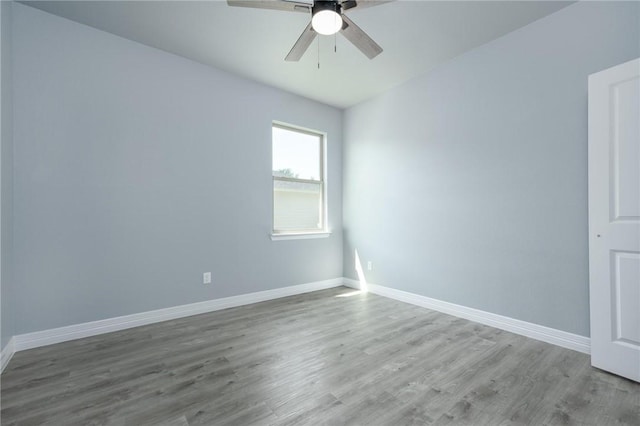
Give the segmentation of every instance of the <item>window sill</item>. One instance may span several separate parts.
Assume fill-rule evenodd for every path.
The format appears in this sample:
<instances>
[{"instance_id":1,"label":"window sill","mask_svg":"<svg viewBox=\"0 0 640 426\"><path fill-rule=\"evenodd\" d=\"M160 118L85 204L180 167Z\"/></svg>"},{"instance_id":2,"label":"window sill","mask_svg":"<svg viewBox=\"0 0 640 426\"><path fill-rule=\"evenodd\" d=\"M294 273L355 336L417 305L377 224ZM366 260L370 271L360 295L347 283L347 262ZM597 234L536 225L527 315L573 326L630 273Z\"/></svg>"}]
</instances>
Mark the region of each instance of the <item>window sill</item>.
<instances>
[{"instance_id":1,"label":"window sill","mask_svg":"<svg viewBox=\"0 0 640 426\"><path fill-rule=\"evenodd\" d=\"M328 238L331 234L331 232L310 232L306 233L284 233L270 234L271 240L275 241L286 240L309 239Z\"/></svg>"}]
</instances>

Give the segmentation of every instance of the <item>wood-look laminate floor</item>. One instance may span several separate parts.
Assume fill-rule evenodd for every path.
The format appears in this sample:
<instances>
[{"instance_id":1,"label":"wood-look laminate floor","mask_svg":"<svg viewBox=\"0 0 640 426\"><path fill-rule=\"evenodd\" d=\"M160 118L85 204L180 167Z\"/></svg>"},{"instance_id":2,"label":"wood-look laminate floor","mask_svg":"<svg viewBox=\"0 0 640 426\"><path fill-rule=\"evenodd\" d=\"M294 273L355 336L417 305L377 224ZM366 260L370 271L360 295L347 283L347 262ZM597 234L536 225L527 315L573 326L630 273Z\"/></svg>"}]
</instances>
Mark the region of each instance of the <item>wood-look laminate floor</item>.
<instances>
[{"instance_id":1,"label":"wood-look laminate floor","mask_svg":"<svg viewBox=\"0 0 640 426\"><path fill-rule=\"evenodd\" d=\"M17 353L1 377L1 425L160 425L164 426L221 425L454 425L539 425L640 425L640 385L591 367L586 355L457 318L371 294L360 294L348 288L336 288L132 329Z\"/></svg>"}]
</instances>

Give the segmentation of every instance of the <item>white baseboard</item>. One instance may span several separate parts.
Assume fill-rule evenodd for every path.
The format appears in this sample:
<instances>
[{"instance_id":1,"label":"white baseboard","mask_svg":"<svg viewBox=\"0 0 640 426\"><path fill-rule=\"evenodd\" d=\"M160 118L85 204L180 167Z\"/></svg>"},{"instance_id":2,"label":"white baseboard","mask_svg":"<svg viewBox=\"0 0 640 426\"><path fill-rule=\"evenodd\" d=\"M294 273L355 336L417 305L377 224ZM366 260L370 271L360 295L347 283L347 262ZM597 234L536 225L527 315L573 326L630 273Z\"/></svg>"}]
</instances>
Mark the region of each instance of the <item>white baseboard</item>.
<instances>
[{"instance_id":1,"label":"white baseboard","mask_svg":"<svg viewBox=\"0 0 640 426\"><path fill-rule=\"evenodd\" d=\"M352 279L344 277L343 280L343 285L347 287L359 290L361 290L361 285L359 281L357 280Z\"/></svg>"},{"instance_id":2,"label":"white baseboard","mask_svg":"<svg viewBox=\"0 0 640 426\"><path fill-rule=\"evenodd\" d=\"M102 334L154 323L255 303L299 294L336 287L343 285L343 278L327 280L292 286L194 303L112 318L18 335L13 337L15 352L53 344Z\"/></svg>"},{"instance_id":3,"label":"white baseboard","mask_svg":"<svg viewBox=\"0 0 640 426\"><path fill-rule=\"evenodd\" d=\"M437 311L483 324L545 342L587 354L590 354L590 338L555 329L516 319L431 298L375 284L367 283L367 288L369 292L386 297ZM360 289L359 281L344 277L344 286Z\"/></svg>"},{"instance_id":4,"label":"white baseboard","mask_svg":"<svg viewBox=\"0 0 640 426\"><path fill-rule=\"evenodd\" d=\"M16 338L12 337L1 351L0 354L0 373L4 370L15 353L15 339Z\"/></svg>"},{"instance_id":5,"label":"white baseboard","mask_svg":"<svg viewBox=\"0 0 640 426\"><path fill-rule=\"evenodd\" d=\"M239 306L346 285L353 288L360 289L359 281L346 278L333 279L212 300L90 322L52 329L13 336L0 353L0 372L2 372L11 359L15 352L140 326ZM590 350L590 339L586 337L511 318L378 285L367 283L368 291L386 297L456 316L549 343L588 354Z\"/></svg>"}]
</instances>

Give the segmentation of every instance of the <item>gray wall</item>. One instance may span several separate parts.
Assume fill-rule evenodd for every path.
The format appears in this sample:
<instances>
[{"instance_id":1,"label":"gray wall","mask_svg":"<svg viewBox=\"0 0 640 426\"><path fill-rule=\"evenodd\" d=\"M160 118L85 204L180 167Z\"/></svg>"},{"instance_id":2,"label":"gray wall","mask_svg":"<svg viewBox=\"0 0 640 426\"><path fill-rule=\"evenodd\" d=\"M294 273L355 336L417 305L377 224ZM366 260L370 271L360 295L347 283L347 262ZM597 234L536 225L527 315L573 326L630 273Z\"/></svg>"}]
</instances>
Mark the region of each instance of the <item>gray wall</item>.
<instances>
[{"instance_id":1,"label":"gray wall","mask_svg":"<svg viewBox=\"0 0 640 426\"><path fill-rule=\"evenodd\" d=\"M341 195L342 111L335 109L207 67L16 3L14 10L14 209L16 334L205 300L340 277L342 273ZM271 241L271 123L273 119L328 132L329 220L333 234L327 239ZM212 271L214 284L207 287L201 283L204 271Z\"/></svg>"},{"instance_id":2,"label":"gray wall","mask_svg":"<svg viewBox=\"0 0 640 426\"><path fill-rule=\"evenodd\" d=\"M587 75L640 56L639 3L599 3L583 2L567 8L461 56L377 98L345 111L344 179L345 275L355 279L353 252L357 249L365 270L367 259L373 262L373 271L365 273L370 282L583 335L589 335L587 208Z\"/></svg>"},{"instance_id":3,"label":"gray wall","mask_svg":"<svg viewBox=\"0 0 640 426\"><path fill-rule=\"evenodd\" d=\"M1 200L0 223L0 256L1 260L0 269L0 319L1 323L0 332L0 349L4 348L6 344L14 334L13 310L14 304L12 296L12 228L13 206L12 199L13 147L12 86L11 44L12 8L12 3L7 1L0 1L0 32L1 36L0 53L0 117L0 196Z\"/></svg>"},{"instance_id":4,"label":"gray wall","mask_svg":"<svg viewBox=\"0 0 640 426\"><path fill-rule=\"evenodd\" d=\"M170 306L338 277L344 274L355 279L353 253L356 248L363 262L373 260L374 269L366 274L372 282L588 336L586 114L586 75L640 55L639 4L586 3L572 6L462 56L365 104L347 110L343 118L340 111L17 4L13 6L13 31L2 25L2 346L12 335ZM267 235L270 229L270 120L278 120L329 132L329 190L331 238L272 242ZM344 152L345 241L343 258L341 156ZM13 39L13 133L15 152L11 143L11 67L11 35ZM201 272L213 271L214 286L201 285Z\"/></svg>"}]
</instances>

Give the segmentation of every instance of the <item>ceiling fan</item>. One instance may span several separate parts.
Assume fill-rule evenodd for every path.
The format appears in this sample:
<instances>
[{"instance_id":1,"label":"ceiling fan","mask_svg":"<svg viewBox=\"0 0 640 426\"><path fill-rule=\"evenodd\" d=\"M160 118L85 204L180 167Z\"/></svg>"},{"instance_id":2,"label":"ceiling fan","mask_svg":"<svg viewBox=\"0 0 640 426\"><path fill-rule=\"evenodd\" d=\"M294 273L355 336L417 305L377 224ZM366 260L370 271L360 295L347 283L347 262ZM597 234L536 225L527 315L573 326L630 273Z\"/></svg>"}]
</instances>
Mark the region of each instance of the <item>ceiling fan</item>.
<instances>
[{"instance_id":1,"label":"ceiling fan","mask_svg":"<svg viewBox=\"0 0 640 426\"><path fill-rule=\"evenodd\" d=\"M232 6L269 9L307 13L311 14L311 21L304 30L286 57L285 61L299 61L315 38L317 34L330 35L339 32L370 59L372 59L382 52L382 48L342 12L353 9L368 7L390 2L391 0L271 0L227 0L228 5Z\"/></svg>"}]
</instances>

